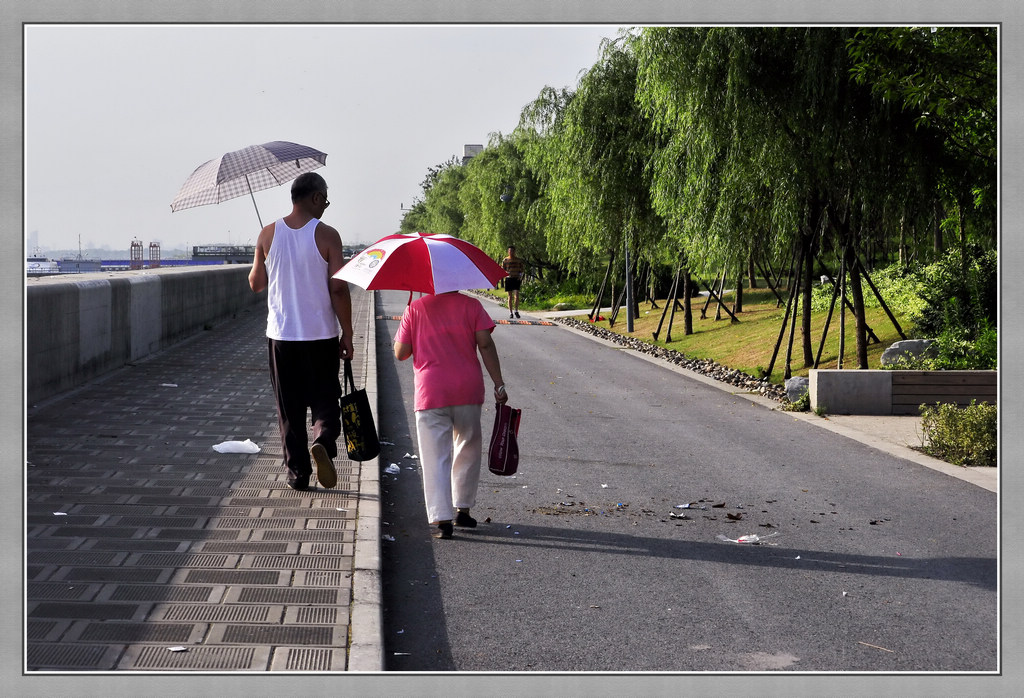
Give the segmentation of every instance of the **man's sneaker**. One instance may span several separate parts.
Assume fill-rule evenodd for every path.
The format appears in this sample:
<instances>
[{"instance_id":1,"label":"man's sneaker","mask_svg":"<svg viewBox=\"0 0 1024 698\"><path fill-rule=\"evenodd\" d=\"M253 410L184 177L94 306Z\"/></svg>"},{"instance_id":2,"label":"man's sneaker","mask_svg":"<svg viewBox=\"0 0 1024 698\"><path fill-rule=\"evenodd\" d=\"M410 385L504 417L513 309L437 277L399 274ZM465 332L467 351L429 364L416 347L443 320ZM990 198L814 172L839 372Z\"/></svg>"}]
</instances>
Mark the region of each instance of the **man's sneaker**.
<instances>
[{"instance_id":1,"label":"man's sneaker","mask_svg":"<svg viewBox=\"0 0 1024 698\"><path fill-rule=\"evenodd\" d=\"M315 465L317 479L321 486L327 489L335 487L337 480L336 472L333 464L326 451L325 447L321 444L317 443L312 446L310 452Z\"/></svg>"},{"instance_id":2,"label":"man's sneaker","mask_svg":"<svg viewBox=\"0 0 1024 698\"><path fill-rule=\"evenodd\" d=\"M510 312L509 317L509 319L514 319L515 316L513 312Z\"/></svg>"},{"instance_id":3,"label":"man's sneaker","mask_svg":"<svg viewBox=\"0 0 1024 698\"><path fill-rule=\"evenodd\" d=\"M475 528L477 525L477 520L471 517L468 509L458 509L456 513L456 517L453 523L457 526L471 528Z\"/></svg>"},{"instance_id":4,"label":"man's sneaker","mask_svg":"<svg viewBox=\"0 0 1024 698\"><path fill-rule=\"evenodd\" d=\"M516 319L519 319L520 317L520 315L518 311L514 311L516 312L514 314Z\"/></svg>"}]
</instances>

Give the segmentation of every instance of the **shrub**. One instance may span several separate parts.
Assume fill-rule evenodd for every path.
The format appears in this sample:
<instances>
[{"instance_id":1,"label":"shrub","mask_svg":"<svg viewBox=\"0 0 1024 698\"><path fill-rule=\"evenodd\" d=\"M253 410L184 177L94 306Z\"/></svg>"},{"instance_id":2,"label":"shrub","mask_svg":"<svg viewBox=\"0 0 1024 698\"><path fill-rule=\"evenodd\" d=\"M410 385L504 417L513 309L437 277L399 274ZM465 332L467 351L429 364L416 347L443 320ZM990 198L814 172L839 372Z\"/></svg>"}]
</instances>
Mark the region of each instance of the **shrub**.
<instances>
[{"instance_id":1,"label":"shrub","mask_svg":"<svg viewBox=\"0 0 1024 698\"><path fill-rule=\"evenodd\" d=\"M996 326L997 282L997 254L994 250L986 252L971 244L967 250L967 260L962 260L959 250L951 250L939 261L925 268L922 295L925 305L914 317L915 330L920 337L939 337L948 329L965 331L969 340L975 340L988 328Z\"/></svg>"},{"instance_id":2,"label":"shrub","mask_svg":"<svg viewBox=\"0 0 1024 698\"><path fill-rule=\"evenodd\" d=\"M803 393L796 401L783 403L781 408L783 411L798 412L805 412L810 410L810 398L809 393Z\"/></svg>"},{"instance_id":3,"label":"shrub","mask_svg":"<svg viewBox=\"0 0 1024 698\"><path fill-rule=\"evenodd\" d=\"M922 272L918 269L895 263L886 267L876 269L871 272L871 278L889 307L909 316L916 316L924 307L925 303L922 297ZM815 284L812 290L812 309L816 312L827 312L832 298L833 288L832 284ZM879 307L880 303L865 283L864 303L866 307ZM840 311L839 300L837 299L834 313Z\"/></svg>"},{"instance_id":4,"label":"shrub","mask_svg":"<svg viewBox=\"0 0 1024 698\"><path fill-rule=\"evenodd\" d=\"M954 464L968 466L995 466L997 450L997 407L988 403L977 404L973 399L970 406L960 408L955 405L938 403L934 406L921 405L922 424L925 440L924 452Z\"/></svg>"},{"instance_id":5,"label":"shrub","mask_svg":"<svg viewBox=\"0 0 1024 698\"><path fill-rule=\"evenodd\" d=\"M881 366L884 370L997 370L998 351L997 330L983 321L977 337L972 339L970 331L964 328L946 328L941 335L935 338L934 355L927 357L900 357L893 363Z\"/></svg>"}]
</instances>

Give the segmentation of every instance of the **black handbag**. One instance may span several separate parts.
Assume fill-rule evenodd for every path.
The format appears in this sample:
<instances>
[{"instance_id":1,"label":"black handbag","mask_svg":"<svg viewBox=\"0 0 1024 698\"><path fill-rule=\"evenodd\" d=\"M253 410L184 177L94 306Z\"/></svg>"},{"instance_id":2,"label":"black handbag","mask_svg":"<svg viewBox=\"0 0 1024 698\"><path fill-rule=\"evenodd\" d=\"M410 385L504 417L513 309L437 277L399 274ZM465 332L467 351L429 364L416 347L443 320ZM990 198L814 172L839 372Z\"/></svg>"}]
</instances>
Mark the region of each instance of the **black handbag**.
<instances>
[{"instance_id":1,"label":"black handbag","mask_svg":"<svg viewBox=\"0 0 1024 698\"><path fill-rule=\"evenodd\" d=\"M342 422L348 456L351 460L358 461L372 460L379 455L380 446L368 397L365 389L356 390L350 360L344 360L344 392L340 400Z\"/></svg>"}]
</instances>

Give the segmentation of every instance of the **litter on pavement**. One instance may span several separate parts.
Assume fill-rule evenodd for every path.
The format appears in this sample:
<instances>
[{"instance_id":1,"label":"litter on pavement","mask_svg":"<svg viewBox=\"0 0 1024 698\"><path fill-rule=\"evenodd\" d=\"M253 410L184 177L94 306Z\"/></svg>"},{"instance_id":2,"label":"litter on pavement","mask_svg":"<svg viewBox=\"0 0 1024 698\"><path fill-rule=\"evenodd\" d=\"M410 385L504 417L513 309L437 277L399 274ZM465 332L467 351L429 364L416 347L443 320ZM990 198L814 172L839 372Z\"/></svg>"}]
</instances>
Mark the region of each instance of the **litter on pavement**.
<instances>
[{"instance_id":1,"label":"litter on pavement","mask_svg":"<svg viewBox=\"0 0 1024 698\"><path fill-rule=\"evenodd\" d=\"M737 539L731 539L724 535L720 534L717 537L718 539L726 542L730 542L742 544L760 544L760 542L768 538L779 535L777 531L763 536L752 534L741 536Z\"/></svg>"},{"instance_id":2,"label":"litter on pavement","mask_svg":"<svg viewBox=\"0 0 1024 698\"><path fill-rule=\"evenodd\" d=\"M260 447L250 439L243 441L227 441L214 445L212 448L219 453L239 453L254 454L260 452Z\"/></svg>"}]
</instances>

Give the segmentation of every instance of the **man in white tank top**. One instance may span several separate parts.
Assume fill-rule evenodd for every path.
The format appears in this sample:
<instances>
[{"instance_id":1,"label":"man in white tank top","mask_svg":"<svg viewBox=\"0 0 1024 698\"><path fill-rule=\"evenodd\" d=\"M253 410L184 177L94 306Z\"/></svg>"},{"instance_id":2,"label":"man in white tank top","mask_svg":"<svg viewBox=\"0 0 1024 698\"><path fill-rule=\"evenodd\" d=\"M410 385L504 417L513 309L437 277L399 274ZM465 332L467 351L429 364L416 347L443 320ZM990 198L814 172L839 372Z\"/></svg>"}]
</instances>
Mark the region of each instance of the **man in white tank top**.
<instances>
[{"instance_id":1,"label":"man in white tank top","mask_svg":"<svg viewBox=\"0 0 1024 698\"><path fill-rule=\"evenodd\" d=\"M292 212L264 228L258 236L249 282L253 292L268 291L268 349L271 380L276 398L288 485L297 490L308 490L315 463L318 482L327 489L335 486L337 477L332 461L337 455L337 440L341 436L339 362L353 357L351 301L347 283L332 277L344 265L342 241L338 231L319 220L329 205L326 182L320 175L310 172L298 176L291 186ZM313 425L313 445L308 451L307 408Z\"/></svg>"}]
</instances>

